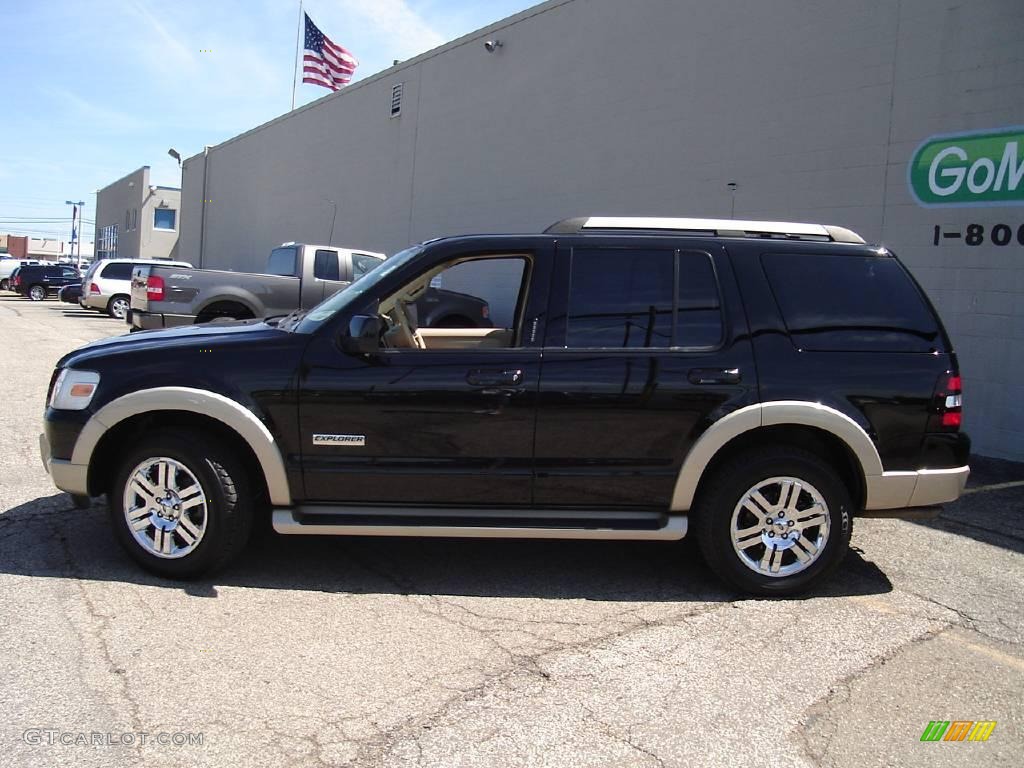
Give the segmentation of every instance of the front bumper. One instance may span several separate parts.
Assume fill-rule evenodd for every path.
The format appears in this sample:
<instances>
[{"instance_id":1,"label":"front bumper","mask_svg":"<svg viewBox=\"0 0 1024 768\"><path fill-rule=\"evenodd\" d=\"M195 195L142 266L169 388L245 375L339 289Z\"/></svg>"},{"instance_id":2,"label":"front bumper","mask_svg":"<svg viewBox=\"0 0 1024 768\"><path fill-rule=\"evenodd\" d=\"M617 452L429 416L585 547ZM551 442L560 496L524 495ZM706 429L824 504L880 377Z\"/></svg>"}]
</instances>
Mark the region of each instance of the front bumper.
<instances>
[{"instance_id":1,"label":"front bumper","mask_svg":"<svg viewBox=\"0 0 1024 768\"><path fill-rule=\"evenodd\" d=\"M147 330L169 328L194 324L196 317L189 315L155 313L142 310L131 309L125 319L134 330Z\"/></svg>"},{"instance_id":2,"label":"front bumper","mask_svg":"<svg viewBox=\"0 0 1024 768\"><path fill-rule=\"evenodd\" d=\"M75 465L70 460L54 458L51 453L50 443L45 433L39 435L40 454L43 465L47 472L51 477L56 487L73 495L88 496L88 465Z\"/></svg>"}]
</instances>

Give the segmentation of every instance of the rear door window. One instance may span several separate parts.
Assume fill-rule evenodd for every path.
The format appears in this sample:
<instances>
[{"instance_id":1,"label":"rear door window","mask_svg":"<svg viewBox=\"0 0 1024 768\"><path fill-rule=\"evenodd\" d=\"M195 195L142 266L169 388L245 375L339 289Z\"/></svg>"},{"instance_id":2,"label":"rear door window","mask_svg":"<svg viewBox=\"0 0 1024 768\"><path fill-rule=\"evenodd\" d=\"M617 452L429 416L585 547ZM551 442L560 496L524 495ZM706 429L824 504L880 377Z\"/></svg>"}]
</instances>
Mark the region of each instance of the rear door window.
<instances>
[{"instance_id":1,"label":"rear door window","mask_svg":"<svg viewBox=\"0 0 1024 768\"><path fill-rule=\"evenodd\" d=\"M915 352L944 351L942 334L937 321L918 288L899 262L890 257L779 253L762 255L762 264L786 326L796 347L812 351L870 351Z\"/></svg>"},{"instance_id":2,"label":"rear door window","mask_svg":"<svg viewBox=\"0 0 1024 768\"><path fill-rule=\"evenodd\" d=\"M702 252L601 248L575 248L572 253L566 346L570 348L710 348L719 344L723 333L720 294L710 255Z\"/></svg>"},{"instance_id":3,"label":"rear door window","mask_svg":"<svg viewBox=\"0 0 1024 768\"><path fill-rule=\"evenodd\" d=\"M339 267L338 252L331 250L318 250L315 252L314 265L314 277L320 279L337 281L341 280Z\"/></svg>"}]
</instances>

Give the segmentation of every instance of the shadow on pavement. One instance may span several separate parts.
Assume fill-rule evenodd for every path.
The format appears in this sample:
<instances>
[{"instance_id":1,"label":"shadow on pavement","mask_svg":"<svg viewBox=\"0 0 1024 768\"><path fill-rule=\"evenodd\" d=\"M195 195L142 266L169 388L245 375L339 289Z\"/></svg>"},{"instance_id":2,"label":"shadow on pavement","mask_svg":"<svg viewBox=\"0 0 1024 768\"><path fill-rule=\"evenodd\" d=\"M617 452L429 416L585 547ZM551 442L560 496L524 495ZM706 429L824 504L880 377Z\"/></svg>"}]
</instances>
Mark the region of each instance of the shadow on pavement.
<instances>
[{"instance_id":1,"label":"shadow on pavement","mask_svg":"<svg viewBox=\"0 0 1024 768\"><path fill-rule=\"evenodd\" d=\"M703 563L691 543L544 541L531 540L368 538L280 536L269 531L258 533L238 560L210 578L186 583L166 580L145 573L121 551L109 529L105 504L96 504L85 510L73 510L68 495L56 494L0 512L0 572L20 575L134 583L178 589L195 596L217 597L217 585L358 594L417 594L656 602L685 601L730 601L744 597L723 586ZM893 587L884 574L856 551L852 550L835 577L804 597L829 597L888 593Z\"/></svg>"},{"instance_id":2,"label":"shadow on pavement","mask_svg":"<svg viewBox=\"0 0 1024 768\"><path fill-rule=\"evenodd\" d=\"M968 537L981 542L1024 554L1024 485L1005 488L997 487L1003 484L1024 481L1024 463L972 456L970 464L972 469L966 494L954 503L945 505L938 518L931 520L912 521L919 525Z\"/></svg>"}]
</instances>

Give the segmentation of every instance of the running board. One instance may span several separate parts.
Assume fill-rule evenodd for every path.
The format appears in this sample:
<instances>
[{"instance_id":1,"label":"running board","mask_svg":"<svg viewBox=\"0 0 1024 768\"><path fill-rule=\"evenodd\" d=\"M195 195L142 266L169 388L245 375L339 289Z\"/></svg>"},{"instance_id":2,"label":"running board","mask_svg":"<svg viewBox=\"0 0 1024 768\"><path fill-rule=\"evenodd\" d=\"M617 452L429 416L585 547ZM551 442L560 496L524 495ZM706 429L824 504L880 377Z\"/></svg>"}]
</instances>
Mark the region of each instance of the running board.
<instances>
[{"instance_id":1,"label":"running board","mask_svg":"<svg viewBox=\"0 0 1024 768\"><path fill-rule=\"evenodd\" d=\"M550 539L635 540L672 541L684 538L688 528L687 515L667 515L658 513L578 512L532 510L514 512L499 510L418 510L411 512L408 508L300 507L292 509L274 509L272 519L274 531L287 535L330 535L363 536ZM623 525L623 521L636 521L634 526ZM486 524L487 518L494 519L495 525ZM465 519L465 524L452 519ZM422 521L411 522L422 516Z\"/></svg>"}]
</instances>

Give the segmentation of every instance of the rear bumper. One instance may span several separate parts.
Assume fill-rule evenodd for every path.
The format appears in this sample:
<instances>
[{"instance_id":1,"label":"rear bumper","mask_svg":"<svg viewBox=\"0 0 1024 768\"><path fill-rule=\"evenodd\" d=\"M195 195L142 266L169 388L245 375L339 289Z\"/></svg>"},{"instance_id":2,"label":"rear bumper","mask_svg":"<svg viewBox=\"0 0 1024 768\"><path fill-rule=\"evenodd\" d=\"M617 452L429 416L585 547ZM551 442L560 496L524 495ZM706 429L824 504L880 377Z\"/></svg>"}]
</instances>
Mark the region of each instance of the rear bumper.
<instances>
[{"instance_id":1,"label":"rear bumper","mask_svg":"<svg viewBox=\"0 0 1024 768\"><path fill-rule=\"evenodd\" d=\"M931 506L955 501L964 490L970 471L969 465L947 469L922 470L907 472L885 472L881 475L867 478L867 502L864 509L871 511Z\"/></svg>"},{"instance_id":2,"label":"rear bumper","mask_svg":"<svg viewBox=\"0 0 1024 768\"><path fill-rule=\"evenodd\" d=\"M84 496L88 496L88 465L75 465L69 460L52 458L49 442L45 434L40 434L39 440L40 448L40 454L43 465L56 487L71 494Z\"/></svg>"},{"instance_id":3,"label":"rear bumper","mask_svg":"<svg viewBox=\"0 0 1024 768\"><path fill-rule=\"evenodd\" d=\"M143 310L130 309L126 320L134 330L147 330L168 328L194 324L196 317L189 315L155 313Z\"/></svg>"}]
</instances>

